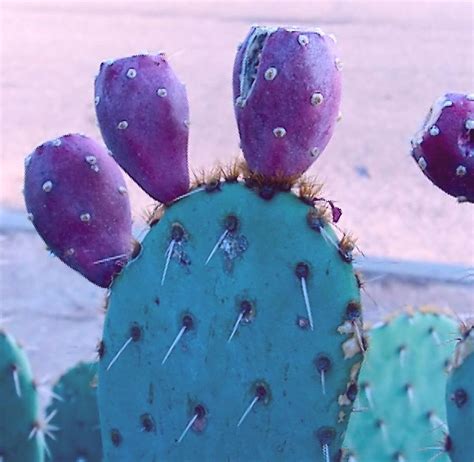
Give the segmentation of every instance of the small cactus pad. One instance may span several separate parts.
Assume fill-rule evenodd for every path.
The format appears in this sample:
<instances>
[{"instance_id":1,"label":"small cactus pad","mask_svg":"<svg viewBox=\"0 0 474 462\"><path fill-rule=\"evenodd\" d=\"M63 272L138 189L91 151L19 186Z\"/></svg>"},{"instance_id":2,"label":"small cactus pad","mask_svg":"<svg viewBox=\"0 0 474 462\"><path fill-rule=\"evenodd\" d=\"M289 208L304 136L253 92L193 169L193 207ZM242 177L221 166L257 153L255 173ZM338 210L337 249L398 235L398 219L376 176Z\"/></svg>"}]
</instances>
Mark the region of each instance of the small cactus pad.
<instances>
[{"instance_id":1,"label":"small cactus pad","mask_svg":"<svg viewBox=\"0 0 474 462\"><path fill-rule=\"evenodd\" d=\"M471 326L463 332L463 338L457 345L451 372L448 381L446 389L446 401L449 432L446 447L452 462L472 462L474 459L474 417L474 327Z\"/></svg>"},{"instance_id":2,"label":"small cactus pad","mask_svg":"<svg viewBox=\"0 0 474 462\"><path fill-rule=\"evenodd\" d=\"M109 286L113 277L123 266L128 259L132 249L131 224L131 215L128 194L121 171L106 150L94 140L78 134L70 134L38 146L25 160L25 185L24 192L27 211L36 229L48 246L50 251L69 266L79 272L92 282L103 287Z\"/></svg>"},{"instance_id":3,"label":"small cactus pad","mask_svg":"<svg viewBox=\"0 0 474 462\"><path fill-rule=\"evenodd\" d=\"M325 148L331 137L338 117L341 92L341 72L342 64L337 54L334 36L325 34L319 29L312 31L278 27L273 28L253 26L239 49L234 63L233 82L234 103L242 150L251 170L269 177L277 175L292 176L301 174L308 169Z\"/></svg>"},{"instance_id":4,"label":"small cactus pad","mask_svg":"<svg viewBox=\"0 0 474 462\"><path fill-rule=\"evenodd\" d=\"M173 72L164 54L153 55L138 55L103 63L95 82L95 99L97 118L105 142L122 168L152 197L162 202L166 203L187 192L189 187L189 177L187 155L189 124L189 112L186 89Z\"/></svg>"},{"instance_id":5,"label":"small cactus pad","mask_svg":"<svg viewBox=\"0 0 474 462\"><path fill-rule=\"evenodd\" d=\"M80 363L64 374L53 387L53 399L47 410L48 415L54 415L50 422L58 428L55 434L56 439L49 444L52 462L99 462L103 461L99 417L97 402L97 363Z\"/></svg>"},{"instance_id":6,"label":"small cactus pad","mask_svg":"<svg viewBox=\"0 0 474 462\"><path fill-rule=\"evenodd\" d=\"M44 462L44 434L35 430L39 427L39 412L37 391L32 376L30 366L25 354L12 338L0 329L0 462Z\"/></svg>"},{"instance_id":7,"label":"small cactus pad","mask_svg":"<svg viewBox=\"0 0 474 462\"><path fill-rule=\"evenodd\" d=\"M437 100L430 110L421 129L417 133L412 141L412 155L425 175L437 186L448 194L457 198L459 202L474 202L474 94L448 93Z\"/></svg>"},{"instance_id":8,"label":"small cactus pad","mask_svg":"<svg viewBox=\"0 0 474 462\"><path fill-rule=\"evenodd\" d=\"M336 235L315 209L290 192L279 192L245 186L241 182L227 183L215 181L173 204L145 238L139 256L129 264L113 284L105 324L99 372L99 402L105 459L116 462L165 460L172 461L199 460L279 461L298 460L332 461L338 453L357 390L356 381L364 347L358 285L348 255L338 248Z\"/></svg>"},{"instance_id":9,"label":"small cactus pad","mask_svg":"<svg viewBox=\"0 0 474 462\"><path fill-rule=\"evenodd\" d=\"M451 341L456 331L456 324L450 317L440 314L418 312L412 315L408 314L399 315L386 324L369 331L370 347L362 367L359 378L360 394L356 405L361 408L359 412L354 412L351 417L344 444L346 454L350 455L346 460L353 462L375 461L380 462L428 462L436 453L436 449L426 449L440 447L444 436L446 417L444 402L444 391L447 377L446 368L454 347ZM437 460L445 462L447 458L442 454Z\"/></svg>"}]
</instances>

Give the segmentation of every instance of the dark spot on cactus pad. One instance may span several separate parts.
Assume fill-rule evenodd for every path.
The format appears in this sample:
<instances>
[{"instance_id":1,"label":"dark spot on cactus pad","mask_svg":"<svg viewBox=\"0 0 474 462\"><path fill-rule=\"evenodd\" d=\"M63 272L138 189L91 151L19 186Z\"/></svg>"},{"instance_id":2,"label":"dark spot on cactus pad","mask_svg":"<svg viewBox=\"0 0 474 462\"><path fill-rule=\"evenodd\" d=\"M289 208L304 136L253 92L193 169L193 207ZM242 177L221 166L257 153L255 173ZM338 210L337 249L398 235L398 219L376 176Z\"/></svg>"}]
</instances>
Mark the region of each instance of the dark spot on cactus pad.
<instances>
[{"instance_id":1,"label":"dark spot on cactus pad","mask_svg":"<svg viewBox=\"0 0 474 462\"><path fill-rule=\"evenodd\" d=\"M400 461L405 460L404 454L400 451L398 451L394 453L392 459L397 462L402 462Z\"/></svg>"},{"instance_id":2,"label":"dark spot on cactus pad","mask_svg":"<svg viewBox=\"0 0 474 462\"><path fill-rule=\"evenodd\" d=\"M307 329L310 327L310 323L308 318L302 316L298 316L296 321L296 325L302 329Z\"/></svg>"},{"instance_id":3,"label":"dark spot on cactus pad","mask_svg":"<svg viewBox=\"0 0 474 462\"><path fill-rule=\"evenodd\" d=\"M187 330L193 329L194 325L194 322L192 316L188 314L183 316L182 323L183 327L186 327L186 331Z\"/></svg>"},{"instance_id":4,"label":"dark spot on cactus pad","mask_svg":"<svg viewBox=\"0 0 474 462\"><path fill-rule=\"evenodd\" d=\"M321 355L318 355L314 362L317 370L319 373L324 372L326 372L325 373L329 371L331 367L331 361L329 357L323 354L319 354Z\"/></svg>"},{"instance_id":5,"label":"dark spot on cactus pad","mask_svg":"<svg viewBox=\"0 0 474 462\"><path fill-rule=\"evenodd\" d=\"M142 335L142 331L140 327L136 324L135 324L131 326L130 332L130 336L134 342L135 342L139 341Z\"/></svg>"},{"instance_id":6,"label":"dark spot on cactus pad","mask_svg":"<svg viewBox=\"0 0 474 462\"><path fill-rule=\"evenodd\" d=\"M206 192L212 192L219 191L220 189L221 184L219 179L217 178L211 180L206 184L205 189Z\"/></svg>"},{"instance_id":7,"label":"dark spot on cactus pad","mask_svg":"<svg viewBox=\"0 0 474 462\"><path fill-rule=\"evenodd\" d=\"M269 185L265 185L261 187L259 191L259 195L262 199L266 200L270 200L274 197L275 193L275 190L273 186Z\"/></svg>"},{"instance_id":8,"label":"dark spot on cactus pad","mask_svg":"<svg viewBox=\"0 0 474 462\"><path fill-rule=\"evenodd\" d=\"M336 436L336 431L333 427L329 427L325 426L326 427L321 427L317 430L316 435L316 436L319 441L321 445L330 445L335 438Z\"/></svg>"},{"instance_id":9,"label":"dark spot on cactus pad","mask_svg":"<svg viewBox=\"0 0 474 462\"><path fill-rule=\"evenodd\" d=\"M239 222L238 218L234 215L230 214L225 219L225 224L224 222L225 229L229 232L233 233L234 232L238 229L239 223Z\"/></svg>"},{"instance_id":10,"label":"dark spot on cactus pad","mask_svg":"<svg viewBox=\"0 0 474 462\"><path fill-rule=\"evenodd\" d=\"M154 301L154 302L156 305L160 305L160 298L158 297L156 297Z\"/></svg>"},{"instance_id":11,"label":"dark spot on cactus pad","mask_svg":"<svg viewBox=\"0 0 474 462\"><path fill-rule=\"evenodd\" d=\"M122 436L119 430L117 429L112 429L110 435L112 443L115 447L117 447L121 444L122 440Z\"/></svg>"},{"instance_id":12,"label":"dark spot on cactus pad","mask_svg":"<svg viewBox=\"0 0 474 462\"><path fill-rule=\"evenodd\" d=\"M149 432L151 432L155 430L155 425L153 417L149 414L147 413L140 416L140 420L142 431Z\"/></svg>"},{"instance_id":13,"label":"dark spot on cactus pad","mask_svg":"<svg viewBox=\"0 0 474 462\"><path fill-rule=\"evenodd\" d=\"M243 300L240 304L240 311L242 314L244 320L245 318L245 321L250 322L255 316L255 309L253 305L250 301L246 300Z\"/></svg>"},{"instance_id":14,"label":"dark spot on cactus pad","mask_svg":"<svg viewBox=\"0 0 474 462\"><path fill-rule=\"evenodd\" d=\"M179 223L175 223L172 225L171 232L171 239L175 241L175 242L179 242L183 239L185 232L184 233L184 228Z\"/></svg>"},{"instance_id":15,"label":"dark spot on cactus pad","mask_svg":"<svg viewBox=\"0 0 474 462\"><path fill-rule=\"evenodd\" d=\"M451 398L458 408L460 408L464 406L468 400L468 396L467 391L461 388L459 388L455 390L456 391L452 394Z\"/></svg>"},{"instance_id":16,"label":"dark spot on cactus pad","mask_svg":"<svg viewBox=\"0 0 474 462\"><path fill-rule=\"evenodd\" d=\"M99 341L99 342L97 346L97 352L99 359L102 359L105 353L105 344L103 340Z\"/></svg>"},{"instance_id":17,"label":"dark spot on cactus pad","mask_svg":"<svg viewBox=\"0 0 474 462\"><path fill-rule=\"evenodd\" d=\"M197 416L197 419L201 419L205 417L206 413L206 411L203 405L199 404L194 408L195 415Z\"/></svg>"},{"instance_id":18,"label":"dark spot on cactus pad","mask_svg":"<svg viewBox=\"0 0 474 462\"><path fill-rule=\"evenodd\" d=\"M444 445L444 451L447 452L448 452L452 451L453 447L453 445L452 438L448 435L445 436Z\"/></svg>"},{"instance_id":19,"label":"dark spot on cactus pad","mask_svg":"<svg viewBox=\"0 0 474 462\"><path fill-rule=\"evenodd\" d=\"M142 247L141 243L136 240L133 240L132 247L131 261L132 260L134 260L140 256L142 252Z\"/></svg>"},{"instance_id":20,"label":"dark spot on cactus pad","mask_svg":"<svg viewBox=\"0 0 474 462\"><path fill-rule=\"evenodd\" d=\"M347 317L350 321L354 321L360 318L361 314L361 307L360 303L355 301L350 301L352 302L349 302L346 308L346 313Z\"/></svg>"},{"instance_id":21,"label":"dark spot on cactus pad","mask_svg":"<svg viewBox=\"0 0 474 462\"><path fill-rule=\"evenodd\" d=\"M307 279L307 278L309 274L309 268L307 264L302 262L300 262L296 265L295 272L295 273L299 280L300 279Z\"/></svg>"},{"instance_id":22,"label":"dark spot on cactus pad","mask_svg":"<svg viewBox=\"0 0 474 462\"><path fill-rule=\"evenodd\" d=\"M259 399L263 399L266 397L267 393L266 387L263 385L258 385L256 388L256 395Z\"/></svg>"},{"instance_id":23,"label":"dark spot on cactus pad","mask_svg":"<svg viewBox=\"0 0 474 462\"><path fill-rule=\"evenodd\" d=\"M315 231L320 232L323 227L327 224L327 220L325 216L324 217L324 212L325 211L312 208L308 210L307 217L307 223L310 228Z\"/></svg>"},{"instance_id":24,"label":"dark spot on cactus pad","mask_svg":"<svg viewBox=\"0 0 474 462\"><path fill-rule=\"evenodd\" d=\"M352 382L347 389L346 394L347 398L352 402L354 402L357 396L358 391L358 387L356 383L354 382Z\"/></svg>"},{"instance_id":25,"label":"dark spot on cactus pad","mask_svg":"<svg viewBox=\"0 0 474 462\"><path fill-rule=\"evenodd\" d=\"M380 429L380 428L384 427L385 423L383 419L377 419L375 423L375 426Z\"/></svg>"}]
</instances>

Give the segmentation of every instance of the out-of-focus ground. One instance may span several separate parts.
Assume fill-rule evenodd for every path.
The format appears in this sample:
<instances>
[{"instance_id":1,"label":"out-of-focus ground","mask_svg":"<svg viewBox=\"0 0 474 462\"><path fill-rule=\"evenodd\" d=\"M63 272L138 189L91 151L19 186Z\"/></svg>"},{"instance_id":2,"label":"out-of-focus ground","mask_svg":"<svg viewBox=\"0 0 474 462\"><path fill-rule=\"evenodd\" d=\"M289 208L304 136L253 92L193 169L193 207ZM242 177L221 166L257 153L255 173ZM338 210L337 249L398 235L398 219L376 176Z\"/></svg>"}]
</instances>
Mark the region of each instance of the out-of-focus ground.
<instances>
[{"instance_id":1,"label":"out-of-focus ground","mask_svg":"<svg viewBox=\"0 0 474 462\"><path fill-rule=\"evenodd\" d=\"M474 73L473 3L469 2L341 2L337 1L299 2L115 2L100 0L92 2L14 1L2 3L1 34L1 182L0 211L7 211L0 226L0 313L6 317L5 326L29 347L35 374L56 376L77 360L93 358L95 342L100 338L102 321L100 309L103 292L45 253L42 241L25 227L15 229L9 217L23 211L22 188L23 158L39 143L68 132L83 132L99 139L99 132L95 124L93 80L101 61L146 50L153 52L165 50L175 70L187 85L191 110L190 165L195 168L209 168L217 161L227 162L238 154L238 139L233 113L231 89L232 64L237 45L253 23L297 24L310 27L316 25L337 36L344 67L343 117L328 148L310 171L326 184L325 193L343 208L342 227L354 231L364 252L370 256L474 266L474 207L469 204L460 204L431 185L409 156L409 139L420 125L432 101L446 91L473 91ZM364 294L368 320L377 321L393 309L408 305L433 304L452 307L462 318L474 313L474 286L393 279L389 276L367 284L367 289L376 304ZM138 224L144 208L152 201L134 185L130 184L134 213Z\"/></svg>"}]
</instances>

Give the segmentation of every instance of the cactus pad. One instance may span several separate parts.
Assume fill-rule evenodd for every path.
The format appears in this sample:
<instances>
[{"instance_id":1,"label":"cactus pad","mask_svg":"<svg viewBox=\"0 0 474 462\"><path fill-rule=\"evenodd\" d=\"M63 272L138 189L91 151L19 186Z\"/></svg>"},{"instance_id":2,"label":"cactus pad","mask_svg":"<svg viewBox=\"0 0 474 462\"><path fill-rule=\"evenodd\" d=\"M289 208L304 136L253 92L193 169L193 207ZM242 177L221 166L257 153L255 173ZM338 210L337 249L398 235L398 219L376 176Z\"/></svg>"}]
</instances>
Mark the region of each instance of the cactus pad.
<instances>
[{"instance_id":1,"label":"cactus pad","mask_svg":"<svg viewBox=\"0 0 474 462\"><path fill-rule=\"evenodd\" d=\"M50 422L59 428L55 435L56 439L49 443L52 462L69 462L73 461L102 462L102 449L98 408L97 403L97 363L80 363L64 374L58 381L53 389L53 400L47 410L47 415L54 415Z\"/></svg>"},{"instance_id":2,"label":"cactus pad","mask_svg":"<svg viewBox=\"0 0 474 462\"><path fill-rule=\"evenodd\" d=\"M190 195L174 203L143 240L141 252L113 282L101 348L99 400L105 460L114 462L163 460L170 461L199 460L302 460L327 461L337 457L357 389L355 383L362 356L356 334L363 345L358 285L350 261L350 250L345 244L338 248L336 236L321 214L290 192L278 191L267 185L258 188L250 179L247 184L215 181L192 191Z\"/></svg>"},{"instance_id":3,"label":"cactus pad","mask_svg":"<svg viewBox=\"0 0 474 462\"><path fill-rule=\"evenodd\" d=\"M424 450L422 449L440 447L445 429L446 416L444 402L444 391L447 377L446 368L454 347L451 341L456 331L456 323L449 317L442 314L417 312L413 315L405 314L398 316L386 324L369 331L370 347L359 376L360 392L358 403L362 410L352 414L344 443L348 453L353 456L349 460L361 462L372 461L382 462L389 461L401 462L405 461L428 462L435 454L436 449ZM437 460L445 462L447 457L442 455Z\"/></svg>"},{"instance_id":4,"label":"cactus pad","mask_svg":"<svg viewBox=\"0 0 474 462\"><path fill-rule=\"evenodd\" d=\"M448 380L446 391L446 401L449 432L446 447L452 462L472 462L474 455L474 440L473 436L474 422L474 327L469 327L463 334L463 338L456 347L456 351L454 356L453 367Z\"/></svg>"},{"instance_id":5,"label":"cactus pad","mask_svg":"<svg viewBox=\"0 0 474 462\"><path fill-rule=\"evenodd\" d=\"M24 353L11 337L0 330L0 462L42 462L44 458L44 445L43 434L33 431L39 424L38 416L39 410L37 393L28 361Z\"/></svg>"}]
</instances>

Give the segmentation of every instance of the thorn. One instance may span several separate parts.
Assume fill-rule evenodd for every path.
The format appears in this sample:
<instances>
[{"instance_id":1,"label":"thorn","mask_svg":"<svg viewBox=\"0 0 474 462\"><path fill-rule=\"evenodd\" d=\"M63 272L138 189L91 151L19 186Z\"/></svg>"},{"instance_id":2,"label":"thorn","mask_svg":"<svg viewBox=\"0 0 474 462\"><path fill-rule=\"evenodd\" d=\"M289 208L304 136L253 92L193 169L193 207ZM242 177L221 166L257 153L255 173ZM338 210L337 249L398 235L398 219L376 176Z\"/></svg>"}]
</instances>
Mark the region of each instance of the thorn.
<instances>
[{"instance_id":1,"label":"thorn","mask_svg":"<svg viewBox=\"0 0 474 462\"><path fill-rule=\"evenodd\" d=\"M330 462L329 448L328 444L323 444L322 447L322 451L325 462Z\"/></svg>"},{"instance_id":2,"label":"thorn","mask_svg":"<svg viewBox=\"0 0 474 462\"><path fill-rule=\"evenodd\" d=\"M22 397L20 380L19 377L18 367L15 365L13 365L12 368L12 372L15 389L18 398L20 398Z\"/></svg>"},{"instance_id":3,"label":"thorn","mask_svg":"<svg viewBox=\"0 0 474 462\"><path fill-rule=\"evenodd\" d=\"M359 327L355 321L352 321L352 322L356 336L359 347L363 355L366 351L364 347L364 342L363 342L361 333Z\"/></svg>"},{"instance_id":4,"label":"thorn","mask_svg":"<svg viewBox=\"0 0 474 462\"><path fill-rule=\"evenodd\" d=\"M220 246L227 235L228 234L228 230L226 229L222 234L213 248L208 257L205 263L206 266Z\"/></svg>"},{"instance_id":5,"label":"thorn","mask_svg":"<svg viewBox=\"0 0 474 462\"><path fill-rule=\"evenodd\" d=\"M399 356L400 366L403 368L405 364L406 352L406 348L405 346L401 346L398 351L399 352Z\"/></svg>"},{"instance_id":6,"label":"thorn","mask_svg":"<svg viewBox=\"0 0 474 462\"><path fill-rule=\"evenodd\" d=\"M127 254L121 254L119 255L113 256L98 260L93 262L93 265L97 265L98 264L107 262L119 259L128 256Z\"/></svg>"},{"instance_id":7,"label":"thorn","mask_svg":"<svg viewBox=\"0 0 474 462\"><path fill-rule=\"evenodd\" d=\"M231 333L228 339L227 343L230 343L237 330L240 323L243 318L245 312L241 311L234 325Z\"/></svg>"},{"instance_id":8,"label":"thorn","mask_svg":"<svg viewBox=\"0 0 474 462\"><path fill-rule=\"evenodd\" d=\"M320 227L320 230L321 234L327 243L335 247L335 249L339 251L339 247L336 242L332 239L328 232L322 227Z\"/></svg>"},{"instance_id":9,"label":"thorn","mask_svg":"<svg viewBox=\"0 0 474 462\"><path fill-rule=\"evenodd\" d=\"M242 424L245 419L257 402L259 400L259 396L255 396L252 401L243 414L238 423L237 426L238 428Z\"/></svg>"},{"instance_id":10,"label":"thorn","mask_svg":"<svg viewBox=\"0 0 474 462\"><path fill-rule=\"evenodd\" d=\"M163 365L166 361L177 344L185 332L185 331L187 327L186 325L183 325L181 329L171 345L168 350L166 354L163 359L161 364Z\"/></svg>"},{"instance_id":11,"label":"thorn","mask_svg":"<svg viewBox=\"0 0 474 462\"><path fill-rule=\"evenodd\" d=\"M382 420L378 420L376 424L378 428L380 428L385 443L388 443L388 436L387 427L384 421Z\"/></svg>"},{"instance_id":12,"label":"thorn","mask_svg":"<svg viewBox=\"0 0 474 462\"><path fill-rule=\"evenodd\" d=\"M132 342L133 338L131 335L117 353L113 358L109 364L106 370L109 371L113 365L118 359L128 345Z\"/></svg>"},{"instance_id":13,"label":"thorn","mask_svg":"<svg viewBox=\"0 0 474 462\"><path fill-rule=\"evenodd\" d=\"M186 427L180 436L177 442L180 443L184 438L189 430L197 419L198 418L198 414L196 413L190 420L187 425Z\"/></svg>"},{"instance_id":14,"label":"thorn","mask_svg":"<svg viewBox=\"0 0 474 462\"><path fill-rule=\"evenodd\" d=\"M431 329L431 334L437 346L439 346L441 345L441 341L439 336L437 332L433 329Z\"/></svg>"},{"instance_id":15,"label":"thorn","mask_svg":"<svg viewBox=\"0 0 474 462\"><path fill-rule=\"evenodd\" d=\"M411 384L407 384L405 387L409 400L411 405L413 405L414 401L414 390L412 385Z\"/></svg>"},{"instance_id":16,"label":"thorn","mask_svg":"<svg viewBox=\"0 0 474 462\"><path fill-rule=\"evenodd\" d=\"M429 421L434 431L440 428L442 428L445 432L449 431L446 423L438 416L433 412L431 410L428 415Z\"/></svg>"},{"instance_id":17,"label":"thorn","mask_svg":"<svg viewBox=\"0 0 474 462\"><path fill-rule=\"evenodd\" d=\"M372 392L371 388L369 384L367 384L364 386L364 390L369 406L372 411L374 407L373 402Z\"/></svg>"},{"instance_id":18,"label":"thorn","mask_svg":"<svg viewBox=\"0 0 474 462\"><path fill-rule=\"evenodd\" d=\"M321 378L321 382L322 390L323 395L326 395L325 378L325 372L323 369L320 374Z\"/></svg>"},{"instance_id":19,"label":"thorn","mask_svg":"<svg viewBox=\"0 0 474 462\"><path fill-rule=\"evenodd\" d=\"M162 285L163 287L166 276L171 257L173 253L174 247L174 246L176 242L175 240L172 240L166 252L166 261L161 281L161 287Z\"/></svg>"},{"instance_id":20,"label":"thorn","mask_svg":"<svg viewBox=\"0 0 474 462\"><path fill-rule=\"evenodd\" d=\"M198 187L172 200L171 203L174 203L178 201L194 194L205 190L205 187Z\"/></svg>"},{"instance_id":21,"label":"thorn","mask_svg":"<svg viewBox=\"0 0 474 462\"><path fill-rule=\"evenodd\" d=\"M304 299L307 313L310 325L311 330L314 330L314 327L312 315L311 308L307 291L306 280L304 277L301 277L301 285Z\"/></svg>"}]
</instances>

